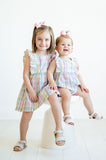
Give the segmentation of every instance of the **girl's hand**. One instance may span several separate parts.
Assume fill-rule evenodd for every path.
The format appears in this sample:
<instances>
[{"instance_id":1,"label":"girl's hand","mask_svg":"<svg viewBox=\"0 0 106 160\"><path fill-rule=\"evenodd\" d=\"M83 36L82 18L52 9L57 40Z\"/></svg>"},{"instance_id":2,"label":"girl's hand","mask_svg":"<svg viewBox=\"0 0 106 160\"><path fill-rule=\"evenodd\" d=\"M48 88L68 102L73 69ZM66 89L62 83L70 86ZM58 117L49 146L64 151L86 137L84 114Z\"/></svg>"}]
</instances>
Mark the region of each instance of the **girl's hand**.
<instances>
[{"instance_id":1,"label":"girl's hand","mask_svg":"<svg viewBox=\"0 0 106 160\"><path fill-rule=\"evenodd\" d=\"M49 85L50 89L55 90L57 90L57 87L55 82L53 82L49 83Z\"/></svg>"},{"instance_id":2,"label":"girl's hand","mask_svg":"<svg viewBox=\"0 0 106 160\"><path fill-rule=\"evenodd\" d=\"M80 84L82 85L80 87L82 92L85 91L86 93L90 93L89 92L88 88L84 85Z\"/></svg>"},{"instance_id":3,"label":"girl's hand","mask_svg":"<svg viewBox=\"0 0 106 160\"><path fill-rule=\"evenodd\" d=\"M29 92L29 97L32 102L37 102L38 101L38 97L34 91L30 91L32 92Z\"/></svg>"}]
</instances>

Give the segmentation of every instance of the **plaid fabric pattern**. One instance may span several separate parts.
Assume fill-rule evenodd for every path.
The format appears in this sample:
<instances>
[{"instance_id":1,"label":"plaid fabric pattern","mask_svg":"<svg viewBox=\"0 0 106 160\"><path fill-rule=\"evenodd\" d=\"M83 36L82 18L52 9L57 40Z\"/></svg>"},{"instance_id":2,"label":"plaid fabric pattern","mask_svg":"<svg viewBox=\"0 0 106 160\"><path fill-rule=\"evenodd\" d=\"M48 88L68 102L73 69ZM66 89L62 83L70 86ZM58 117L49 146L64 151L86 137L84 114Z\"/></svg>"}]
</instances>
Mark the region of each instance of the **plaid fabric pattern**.
<instances>
[{"instance_id":1,"label":"plaid fabric pattern","mask_svg":"<svg viewBox=\"0 0 106 160\"><path fill-rule=\"evenodd\" d=\"M47 87L47 69L49 65L50 62L54 56L54 54L49 54L46 56L38 56L37 54L30 52L29 51L30 61L30 82L34 90L38 96L38 102L34 103L30 101L28 94L28 92L26 88L24 82L23 84L20 91L17 101L15 110L23 112L23 111L26 112L37 110L36 109L41 106L48 97L56 91L50 90L49 85ZM24 61L27 55L25 54L23 58Z\"/></svg>"},{"instance_id":2,"label":"plaid fabric pattern","mask_svg":"<svg viewBox=\"0 0 106 160\"><path fill-rule=\"evenodd\" d=\"M72 60L68 58L64 59L61 58L57 56L55 59L56 61L56 71L54 75L54 78L58 87L61 87L66 88L72 91L70 92L73 94L75 94L76 93L78 85L80 85L80 83L77 77L78 73L77 66L76 62L72 59Z\"/></svg>"}]
</instances>

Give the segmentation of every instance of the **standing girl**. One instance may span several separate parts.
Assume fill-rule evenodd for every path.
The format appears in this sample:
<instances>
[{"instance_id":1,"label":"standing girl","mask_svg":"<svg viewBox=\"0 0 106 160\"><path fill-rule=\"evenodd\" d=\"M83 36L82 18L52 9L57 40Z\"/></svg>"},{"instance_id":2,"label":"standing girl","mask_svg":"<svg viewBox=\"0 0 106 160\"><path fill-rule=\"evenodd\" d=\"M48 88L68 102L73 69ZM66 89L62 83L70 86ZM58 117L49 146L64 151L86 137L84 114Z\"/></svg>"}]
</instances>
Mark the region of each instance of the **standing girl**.
<instances>
[{"instance_id":1,"label":"standing girl","mask_svg":"<svg viewBox=\"0 0 106 160\"><path fill-rule=\"evenodd\" d=\"M34 110L35 110L44 103L44 101L48 98L49 101L51 105L52 110L56 124L56 130L62 130L61 117L61 107L56 93L57 91L50 90L49 86L45 87L47 84L47 69L51 60L52 60L53 54L51 54L54 50L54 37L52 28L49 26L44 25L44 23L39 23L41 24L35 24L34 31L33 29L32 44L32 51L26 51L24 55L24 60L23 58L24 63L23 76L24 82L20 91L17 101L16 110L19 111L23 112L22 115L20 123L20 141L14 146L13 150L15 151L19 151L23 150L26 146L26 136L29 125L30 120L32 116ZM62 134L57 134L57 139L56 144L59 145L63 145L65 142L64 138Z\"/></svg>"},{"instance_id":2,"label":"standing girl","mask_svg":"<svg viewBox=\"0 0 106 160\"><path fill-rule=\"evenodd\" d=\"M48 77L49 85L51 89L57 89L57 86L62 98L62 108L64 113L64 117L63 118L65 122L69 124L74 125L70 115L70 105L71 95L77 95L83 98L83 102L85 106L88 111L89 117L91 119L102 119L103 117L98 114L94 112L94 110L89 91L85 85L83 81L79 72L79 67L75 60L70 57L71 52L72 54L73 48L73 42L70 36L70 32L66 32L62 31L60 36L56 39L56 49L59 55L52 61L48 69ZM54 77L53 79L53 75L54 73Z\"/></svg>"}]
</instances>

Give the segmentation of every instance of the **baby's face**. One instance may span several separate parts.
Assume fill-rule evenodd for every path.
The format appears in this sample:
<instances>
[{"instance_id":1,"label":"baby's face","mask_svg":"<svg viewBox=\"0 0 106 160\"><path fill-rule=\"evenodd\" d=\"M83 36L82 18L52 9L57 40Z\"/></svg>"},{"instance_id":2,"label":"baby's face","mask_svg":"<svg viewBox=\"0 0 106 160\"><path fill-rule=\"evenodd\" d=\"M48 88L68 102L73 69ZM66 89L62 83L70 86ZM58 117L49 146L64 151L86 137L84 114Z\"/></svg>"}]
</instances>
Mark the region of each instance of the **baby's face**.
<instances>
[{"instance_id":1,"label":"baby's face","mask_svg":"<svg viewBox=\"0 0 106 160\"><path fill-rule=\"evenodd\" d=\"M57 52L58 51L60 58L62 56L66 56L72 52L73 48L71 42L71 40L67 38L62 38L56 47Z\"/></svg>"}]
</instances>

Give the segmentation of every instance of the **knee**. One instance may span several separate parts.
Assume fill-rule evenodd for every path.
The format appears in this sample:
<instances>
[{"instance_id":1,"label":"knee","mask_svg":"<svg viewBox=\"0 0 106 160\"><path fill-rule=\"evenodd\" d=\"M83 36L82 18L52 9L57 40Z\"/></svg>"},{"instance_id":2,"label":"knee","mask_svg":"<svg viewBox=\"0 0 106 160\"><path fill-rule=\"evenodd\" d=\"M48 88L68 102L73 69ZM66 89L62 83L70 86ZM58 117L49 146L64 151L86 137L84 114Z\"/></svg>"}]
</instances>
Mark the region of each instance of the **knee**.
<instances>
[{"instance_id":1,"label":"knee","mask_svg":"<svg viewBox=\"0 0 106 160\"><path fill-rule=\"evenodd\" d=\"M70 101L71 99L71 94L66 93L62 95L62 99L67 100L65 101Z\"/></svg>"},{"instance_id":2,"label":"knee","mask_svg":"<svg viewBox=\"0 0 106 160\"><path fill-rule=\"evenodd\" d=\"M56 93L53 93L53 94L49 96L48 100L50 101L48 102L53 102L57 101L58 98Z\"/></svg>"},{"instance_id":3,"label":"knee","mask_svg":"<svg viewBox=\"0 0 106 160\"><path fill-rule=\"evenodd\" d=\"M83 97L84 98L88 98L89 97L89 93L84 92Z\"/></svg>"}]
</instances>

